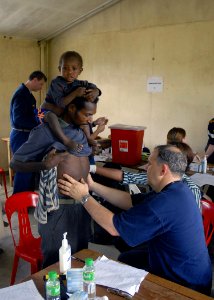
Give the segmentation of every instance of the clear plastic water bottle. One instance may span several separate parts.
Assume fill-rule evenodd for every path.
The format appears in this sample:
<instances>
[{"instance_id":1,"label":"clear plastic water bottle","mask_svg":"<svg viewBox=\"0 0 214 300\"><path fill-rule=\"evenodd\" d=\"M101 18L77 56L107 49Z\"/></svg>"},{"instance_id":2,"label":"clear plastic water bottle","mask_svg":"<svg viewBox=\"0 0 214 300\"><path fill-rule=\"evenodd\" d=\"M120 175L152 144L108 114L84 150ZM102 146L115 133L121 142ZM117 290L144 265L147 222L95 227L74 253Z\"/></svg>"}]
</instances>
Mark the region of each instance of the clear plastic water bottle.
<instances>
[{"instance_id":1,"label":"clear plastic water bottle","mask_svg":"<svg viewBox=\"0 0 214 300\"><path fill-rule=\"evenodd\" d=\"M60 282L58 278L57 277L57 273L55 271L51 271L48 273L48 277L49 277L46 283L46 300L59 300L61 299L60 294Z\"/></svg>"},{"instance_id":2,"label":"clear plastic water bottle","mask_svg":"<svg viewBox=\"0 0 214 300\"><path fill-rule=\"evenodd\" d=\"M83 291L85 291L88 295L88 299L91 300L96 298L96 288L95 277L95 273L94 262L92 258L86 258L85 261L85 265L83 268Z\"/></svg>"},{"instance_id":3,"label":"clear plastic water bottle","mask_svg":"<svg viewBox=\"0 0 214 300\"><path fill-rule=\"evenodd\" d=\"M207 173L207 159L206 155L205 155L202 162L202 173Z\"/></svg>"}]
</instances>

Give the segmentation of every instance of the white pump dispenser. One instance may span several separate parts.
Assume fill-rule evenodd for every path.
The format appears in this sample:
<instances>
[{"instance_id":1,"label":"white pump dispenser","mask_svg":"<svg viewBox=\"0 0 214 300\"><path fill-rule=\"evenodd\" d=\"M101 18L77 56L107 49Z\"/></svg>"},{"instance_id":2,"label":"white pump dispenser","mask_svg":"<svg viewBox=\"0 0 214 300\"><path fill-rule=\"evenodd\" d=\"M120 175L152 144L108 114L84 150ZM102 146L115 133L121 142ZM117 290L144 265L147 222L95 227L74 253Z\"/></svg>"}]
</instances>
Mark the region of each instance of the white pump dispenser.
<instances>
[{"instance_id":1,"label":"white pump dispenser","mask_svg":"<svg viewBox=\"0 0 214 300\"><path fill-rule=\"evenodd\" d=\"M68 243L68 240L66 239L67 233L66 231L63 235L62 245L59 250L59 259L60 273L64 273L69 269L71 268L71 247Z\"/></svg>"}]
</instances>

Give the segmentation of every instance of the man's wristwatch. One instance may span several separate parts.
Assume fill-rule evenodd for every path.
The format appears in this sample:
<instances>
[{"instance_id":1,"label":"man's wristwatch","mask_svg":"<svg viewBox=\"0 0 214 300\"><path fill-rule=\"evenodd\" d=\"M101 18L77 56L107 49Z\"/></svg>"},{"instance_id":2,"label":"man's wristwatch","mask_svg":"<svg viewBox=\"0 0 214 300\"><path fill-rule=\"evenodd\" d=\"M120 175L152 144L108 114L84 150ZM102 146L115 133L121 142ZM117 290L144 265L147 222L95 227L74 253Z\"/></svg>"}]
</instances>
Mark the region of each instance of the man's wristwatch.
<instances>
[{"instance_id":1,"label":"man's wristwatch","mask_svg":"<svg viewBox=\"0 0 214 300\"><path fill-rule=\"evenodd\" d=\"M90 196L92 195L88 194L84 196L83 196L81 200L81 204L84 205L86 205L84 204L88 201L89 197L92 197Z\"/></svg>"}]
</instances>

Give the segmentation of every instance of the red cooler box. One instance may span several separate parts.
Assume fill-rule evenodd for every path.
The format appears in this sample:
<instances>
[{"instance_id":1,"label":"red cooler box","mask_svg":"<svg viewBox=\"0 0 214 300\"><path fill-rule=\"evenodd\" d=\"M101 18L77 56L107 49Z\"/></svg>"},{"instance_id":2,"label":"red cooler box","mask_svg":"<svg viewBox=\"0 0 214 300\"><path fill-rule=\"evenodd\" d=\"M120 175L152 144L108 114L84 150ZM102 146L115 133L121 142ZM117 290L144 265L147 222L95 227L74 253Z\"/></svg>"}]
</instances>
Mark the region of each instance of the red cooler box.
<instances>
[{"instance_id":1,"label":"red cooler box","mask_svg":"<svg viewBox=\"0 0 214 300\"><path fill-rule=\"evenodd\" d=\"M119 124L108 126L111 130L112 155L112 161L116 163L118 163L129 166L134 165L136 165L141 162L142 158L141 156L142 154L142 147L143 143L144 131L147 128L143 126L135 126Z\"/></svg>"}]
</instances>

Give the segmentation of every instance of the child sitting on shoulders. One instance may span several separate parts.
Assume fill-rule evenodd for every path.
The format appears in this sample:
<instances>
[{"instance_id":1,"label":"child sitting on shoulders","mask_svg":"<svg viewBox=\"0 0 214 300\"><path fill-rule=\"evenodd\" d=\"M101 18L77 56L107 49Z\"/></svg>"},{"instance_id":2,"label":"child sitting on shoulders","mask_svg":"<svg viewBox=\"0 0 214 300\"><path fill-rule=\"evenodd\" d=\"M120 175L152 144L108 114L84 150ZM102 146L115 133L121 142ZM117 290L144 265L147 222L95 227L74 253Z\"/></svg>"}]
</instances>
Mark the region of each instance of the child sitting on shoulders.
<instances>
[{"instance_id":1,"label":"child sitting on shoulders","mask_svg":"<svg viewBox=\"0 0 214 300\"><path fill-rule=\"evenodd\" d=\"M44 121L48 123L52 131L57 138L65 145L70 149L79 152L82 150L82 145L75 142L67 137L63 132L60 126L58 119L64 111L65 107L77 97L85 97L89 101L94 102L101 95L101 91L94 84L87 81L79 80L77 79L83 70L83 62L82 58L80 54L74 51L67 51L62 54L59 61L59 66L58 68L61 74L52 80L45 99L41 106L41 110L38 114L38 116L41 120L44 116Z\"/></svg>"}]
</instances>

